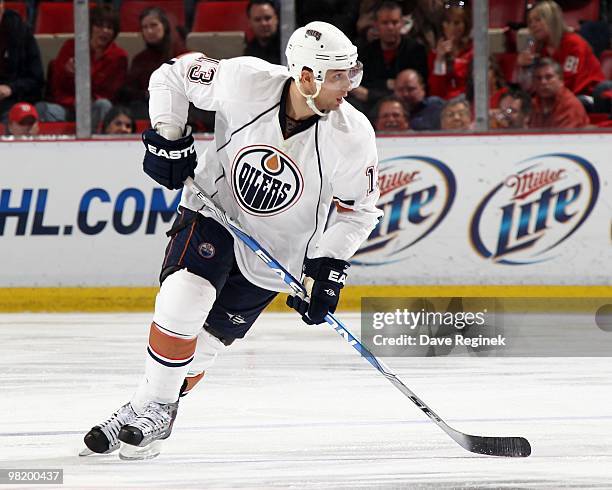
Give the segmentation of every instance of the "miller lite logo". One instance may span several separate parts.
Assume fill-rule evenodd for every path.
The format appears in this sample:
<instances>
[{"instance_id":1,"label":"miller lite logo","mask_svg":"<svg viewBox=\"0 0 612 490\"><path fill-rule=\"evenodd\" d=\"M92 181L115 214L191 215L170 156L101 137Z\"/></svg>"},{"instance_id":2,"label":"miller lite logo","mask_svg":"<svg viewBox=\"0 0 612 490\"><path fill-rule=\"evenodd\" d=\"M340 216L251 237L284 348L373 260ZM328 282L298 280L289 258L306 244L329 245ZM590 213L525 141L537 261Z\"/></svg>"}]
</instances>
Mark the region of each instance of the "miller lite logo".
<instances>
[{"instance_id":1,"label":"miller lite logo","mask_svg":"<svg viewBox=\"0 0 612 490\"><path fill-rule=\"evenodd\" d=\"M456 190L456 180L450 168L441 161L429 157L419 156L400 156L379 161L378 182L381 196L376 206L383 210L384 215L366 241L357 252L351 262L356 265L378 265L396 262L407 259L413 253L411 248L435 230L447 215L454 201Z\"/></svg>"},{"instance_id":2,"label":"miller lite logo","mask_svg":"<svg viewBox=\"0 0 612 490\"><path fill-rule=\"evenodd\" d=\"M271 216L287 210L297 202L303 192L303 178L297 165L286 155L275 148L264 145L256 145L243 148L237 153L232 166L232 188L238 202L242 209L251 214L259 216Z\"/></svg>"},{"instance_id":3,"label":"miller lite logo","mask_svg":"<svg viewBox=\"0 0 612 490\"><path fill-rule=\"evenodd\" d=\"M546 261L554 257L552 250L560 245L577 231L591 213L598 197L600 185L596 170L587 160L572 154L549 154L531 158L517 164L517 170L505 178L482 199L471 220L470 236L473 247L480 256L500 264L511 265L523 265Z\"/></svg>"}]
</instances>

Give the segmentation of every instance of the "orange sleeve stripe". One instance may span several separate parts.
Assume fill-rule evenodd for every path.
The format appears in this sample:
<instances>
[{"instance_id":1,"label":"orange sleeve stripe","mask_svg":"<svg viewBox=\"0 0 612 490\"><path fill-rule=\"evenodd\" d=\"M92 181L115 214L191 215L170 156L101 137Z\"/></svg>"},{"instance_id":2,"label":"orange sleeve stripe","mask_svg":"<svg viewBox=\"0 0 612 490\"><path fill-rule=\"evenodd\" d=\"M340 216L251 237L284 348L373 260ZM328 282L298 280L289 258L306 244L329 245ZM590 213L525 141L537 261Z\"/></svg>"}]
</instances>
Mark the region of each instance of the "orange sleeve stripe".
<instances>
[{"instance_id":1,"label":"orange sleeve stripe","mask_svg":"<svg viewBox=\"0 0 612 490\"><path fill-rule=\"evenodd\" d=\"M334 203L338 212L342 213L347 212L353 212L353 210L349 208L343 206L337 202L335 201Z\"/></svg>"},{"instance_id":2,"label":"orange sleeve stripe","mask_svg":"<svg viewBox=\"0 0 612 490\"><path fill-rule=\"evenodd\" d=\"M194 355L196 346L197 339L182 339L168 335L162 331L152 322L150 330L149 343L150 348L158 355L170 360L184 360L189 358Z\"/></svg>"}]
</instances>

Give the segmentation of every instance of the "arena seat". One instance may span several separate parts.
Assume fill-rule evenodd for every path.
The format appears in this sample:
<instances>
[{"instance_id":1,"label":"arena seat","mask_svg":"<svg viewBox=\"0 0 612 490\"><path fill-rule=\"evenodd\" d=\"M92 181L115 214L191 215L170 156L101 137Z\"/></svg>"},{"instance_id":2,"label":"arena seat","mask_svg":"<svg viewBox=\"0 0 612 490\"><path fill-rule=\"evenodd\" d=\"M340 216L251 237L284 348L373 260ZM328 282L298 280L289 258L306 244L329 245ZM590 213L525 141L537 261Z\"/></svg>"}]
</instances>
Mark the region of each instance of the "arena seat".
<instances>
[{"instance_id":1,"label":"arena seat","mask_svg":"<svg viewBox=\"0 0 612 490\"><path fill-rule=\"evenodd\" d=\"M140 32L139 16L144 9L150 7L160 7L165 11L172 26L185 26L185 10L183 0L168 0L162 1L136 0L126 0L121 3L120 11L121 27L121 32Z\"/></svg>"},{"instance_id":2,"label":"arena seat","mask_svg":"<svg viewBox=\"0 0 612 490\"><path fill-rule=\"evenodd\" d=\"M39 135L51 135L55 134L60 135L74 135L76 132L76 122L39 122Z\"/></svg>"},{"instance_id":3,"label":"arena seat","mask_svg":"<svg viewBox=\"0 0 612 490\"><path fill-rule=\"evenodd\" d=\"M512 23L525 23L526 0L514 0L510 1L506 0L489 0L489 27L505 27Z\"/></svg>"},{"instance_id":4,"label":"arena seat","mask_svg":"<svg viewBox=\"0 0 612 490\"><path fill-rule=\"evenodd\" d=\"M596 125L600 124L599 123L607 121L610 117L610 115L606 113L590 113L588 114L591 124Z\"/></svg>"},{"instance_id":5,"label":"arena seat","mask_svg":"<svg viewBox=\"0 0 612 490\"><path fill-rule=\"evenodd\" d=\"M25 2L12 1L4 2L4 8L8 10L12 10L18 13L23 21L27 21L27 8Z\"/></svg>"},{"instance_id":6,"label":"arena seat","mask_svg":"<svg viewBox=\"0 0 612 490\"><path fill-rule=\"evenodd\" d=\"M39 34L74 33L74 11L72 2L60 2L44 1L39 4L34 33Z\"/></svg>"},{"instance_id":7,"label":"arena seat","mask_svg":"<svg viewBox=\"0 0 612 490\"><path fill-rule=\"evenodd\" d=\"M612 50L607 50L602 52L600 58L602 70L607 81L608 80L612 80Z\"/></svg>"},{"instance_id":8,"label":"arena seat","mask_svg":"<svg viewBox=\"0 0 612 490\"><path fill-rule=\"evenodd\" d=\"M191 51L202 52L207 56L216 59L225 59L243 55L244 49L244 32L240 31L238 32L192 32L188 34L186 42L187 48Z\"/></svg>"},{"instance_id":9,"label":"arena seat","mask_svg":"<svg viewBox=\"0 0 612 490\"><path fill-rule=\"evenodd\" d=\"M115 41L118 45L124 49L128 54L128 60L130 64L133 58L133 57L145 48L145 44L143 39L140 33L134 32L120 32Z\"/></svg>"},{"instance_id":10,"label":"arena seat","mask_svg":"<svg viewBox=\"0 0 612 490\"><path fill-rule=\"evenodd\" d=\"M506 81L510 83L514 83L513 82L514 73L516 65L517 53L499 53L495 55L498 63Z\"/></svg>"},{"instance_id":11,"label":"arena seat","mask_svg":"<svg viewBox=\"0 0 612 490\"><path fill-rule=\"evenodd\" d=\"M150 120L146 119L138 119L136 120L135 121L135 134L139 134L152 127L151 126Z\"/></svg>"},{"instance_id":12,"label":"arena seat","mask_svg":"<svg viewBox=\"0 0 612 490\"><path fill-rule=\"evenodd\" d=\"M563 14L565 22L570 26L576 28L580 27L580 21L594 21L599 20L600 8L600 4L599 0L575 0L572 2L568 2L563 5Z\"/></svg>"},{"instance_id":13,"label":"arena seat","mask_svg":"<svg viewBox=\"0 0 612 490\"><path fill-rule=\"evenodd\" d=\"M73 38L74 34L35 34L35 38L38 44L40 50L43 69L46 70L45 79L48 79L48 69L50 61L56 58L61 47L67 39Z\"/></svg>"},{"instance_id":14,"label":"arena seat","mask_svg":"<svg viewBox=\"0 0 612 490\"><path fill-rule=\"evenodd\" d=\"M192 31L200 32L247 31L249 27L246 14L247 1L241 1L227 0L225 1L204 1L197 4L193 22Z\"/></svg>"}]
</instances>

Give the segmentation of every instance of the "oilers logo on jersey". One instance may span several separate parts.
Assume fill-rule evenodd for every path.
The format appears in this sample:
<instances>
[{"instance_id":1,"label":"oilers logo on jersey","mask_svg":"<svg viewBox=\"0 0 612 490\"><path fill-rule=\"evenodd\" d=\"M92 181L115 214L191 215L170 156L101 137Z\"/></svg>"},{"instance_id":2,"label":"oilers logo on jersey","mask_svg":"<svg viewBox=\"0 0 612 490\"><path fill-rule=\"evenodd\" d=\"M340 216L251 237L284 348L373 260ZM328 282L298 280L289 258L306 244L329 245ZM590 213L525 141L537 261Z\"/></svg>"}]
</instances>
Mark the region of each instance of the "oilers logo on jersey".
<instances>
[{"instance_id":1,"label":"oilers logo on jersey","mask_svg":"<svg viewBox=\"0 0 612 490\"><path fill-rule=\"evenodd\" d=\"M284 211L294 205L299 199L303 190L303 177L297 165L286 155L275 148L264 145L243 147L237 154L232 165L232 189L240 206L248 213L259 216L272 216Z\"/></svg>"}]
</instances>

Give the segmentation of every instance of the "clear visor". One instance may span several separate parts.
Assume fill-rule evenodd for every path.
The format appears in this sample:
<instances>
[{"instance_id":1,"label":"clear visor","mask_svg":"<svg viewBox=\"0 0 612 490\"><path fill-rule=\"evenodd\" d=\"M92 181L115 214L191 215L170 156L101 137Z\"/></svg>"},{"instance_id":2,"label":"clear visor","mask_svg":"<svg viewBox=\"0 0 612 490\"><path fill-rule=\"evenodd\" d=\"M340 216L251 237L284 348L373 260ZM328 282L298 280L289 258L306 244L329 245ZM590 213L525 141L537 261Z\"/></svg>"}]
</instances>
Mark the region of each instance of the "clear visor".
<instances>
[{"instance_id":1,"label":"clear visor","mask_svg":"<svg viewBox=\"0 0 612 490\"><path fill-rule=\"evenodd\" d=\"M361 82L363 74L363 64L359 61L357 61L355 66L346 70L329 70L326 74L325 83L330 89L350 91L358 87Z\"/></svg>"}]
</instances>

